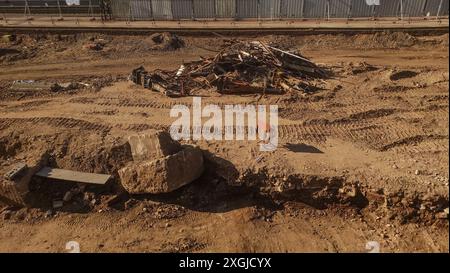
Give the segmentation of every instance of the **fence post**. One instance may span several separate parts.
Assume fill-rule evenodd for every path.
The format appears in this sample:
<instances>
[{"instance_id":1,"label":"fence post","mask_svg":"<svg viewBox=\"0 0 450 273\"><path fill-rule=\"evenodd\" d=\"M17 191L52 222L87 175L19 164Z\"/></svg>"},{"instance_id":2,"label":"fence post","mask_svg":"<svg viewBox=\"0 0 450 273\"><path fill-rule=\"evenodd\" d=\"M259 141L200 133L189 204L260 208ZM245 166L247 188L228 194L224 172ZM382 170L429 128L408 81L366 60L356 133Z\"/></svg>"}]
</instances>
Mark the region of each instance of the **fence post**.
<instances>
[{"instance_id":1,"label":"fence post","mask_svg":"<svg viewBox=\"0 0 450 273\"><path fill-rule=\"evenodd\" d=\"M62 12L61 9L59 0L57 0L57 4L59 16L59 19L57 20L63 20Z\"/></svg>"},{"instance_id":2,"label":"fence post","mask_svg":"<svg viewBox=\"0 0 450 273\"><path fill-rule=\"evenodd\" d=\"M330 18L330 0L327 0L327 7L326 5L327 9L327 19L329 22Z\"/></svg>"},{"instance_id":3,"label":"fence post","mask_svg":"<svg viewBox=\"0 0 450 273\"><path fill-rule=\"evenodd\" d=\"M375 20L375 5L371 5L373 6L370 6L371 12L371 19L374 20Z\"/></svg>"},{"instance_id":4,"label":"fence post","mask_svg":"<svg viewBox=\"0 0 450 273\"><path fill-rule=\"evenodd\" d=\"M132 13L132 7L131 0L127 2L129 3L128 7L129 5L128 10L128 23L129 23L134 20L134 17Z\"/></svg>"},{"instance_id":5,"label":"fence post","mask_svg":"<svg viewBox=\"0 0 450 273\"><path fill-rule=\"evenodd\" d=\"M152 0L147 0L151 3L149 4L150 8L152 20L152 24L155 24L155 21L153 7Z\"/></svg>"},{"instance_id":6,"label":"fence post","mask_svg":"<svg viewBox=\"0 0 450 273\"><path fill-rule=\"evenodd\" d=\"M25 0L25 4L24 17L26 17L27 20L30 20L31 18L31 12L29 7L28 0Z\"/></svg>"},{"instance_id":7,"label":"fence post","mask_svg":"<svg viewBox=\"0 0 450 273\"><path fill-rule=\"evenodd\" d=\"M403 8L403 0L400 0L400 13L401 19L402 21L404 17Z\"/></svg>"},{"instance_id":8,"label":"fence post","mask_svg":"<svg viewBox=\"0 0 450 273\"><path fill-rule=\"evenodd\" d=\"M237 16L237 12L238 0L234 0L234 20L236 21L238 20Z\"/></svg>"},{"instance_id":9,"label":"fence post","mask_svg":"<svg viewBox=\"0 0 450 273\"><path fill-rule=\"evenodd\" d=\"M440 0L440 1L436 17L436 19L439 19L440 13L442 6L443 0Z\"/></svg>"},{"instance_id":10,"label":"fence post","mask_svg":"<svg viewBox=\"0 0 450 273\"><path fill-rule=\"evenodd\" d=\"M351 0L349 6L348 10L347 19L353 18L352 17L352 9L353 7L352 2Z\"/></svg>"},{"instance_id":11,"label":"fence post","mask_svg":"<svg viewBox=\"0 0 450 273\"><path fill-rule=\"evenodd\" d=\"M90 16L90 20L94 20L95 18L95 17L93 9L91 0L89 0L88 15L89 18Z\"/></svg>"},{"instance_id":12,"label":"fence post","mask_svg":"<svg viewBox=\"0 0 450 273\"><path fill-rule=\"evenodd\" d=\"M302 1L302 5L301 8L302 8L301 13L301 17L304 21L305 18L304 17L304 11L305 1L304 0L300 0Z\"/></svg>"},{"instance_id":13,"label":"fence post","mask_svg":"<svg viewBox=\"0 0 450 273\"><path fill-rule=\"evenodd\" d=\"M214 0L214 21L217 21L217 4L216 0Z\"/></svg>"}]
</instances>

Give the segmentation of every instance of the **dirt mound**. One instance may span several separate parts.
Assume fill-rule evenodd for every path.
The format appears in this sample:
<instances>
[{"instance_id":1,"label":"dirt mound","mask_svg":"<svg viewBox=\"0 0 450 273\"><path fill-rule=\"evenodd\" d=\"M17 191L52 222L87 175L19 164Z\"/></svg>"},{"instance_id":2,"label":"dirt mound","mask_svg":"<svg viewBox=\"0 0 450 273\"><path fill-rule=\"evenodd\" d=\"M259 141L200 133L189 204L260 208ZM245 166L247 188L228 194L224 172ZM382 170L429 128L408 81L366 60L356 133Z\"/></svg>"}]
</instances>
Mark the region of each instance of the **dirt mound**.
<instances>
[{"instance_id":1,"label":"dirt mound","mask_svg":"<svg viewBox=\"0 0 450 273\"><path fill-rule=\"evenodd\" d=\"M416 37L404 32L392 32L394 33L386 32L378 32L378 33L367 35L369 34L365 34L359 35L354 36L354 40L355 44L361 47L366 48L390 48L409 47L415 45L418 41Z\"/></svg>"},{"instance_id":2,"label":"dirt mound","mask_svg":"<svg viewBox=\"0 0 450 273\"><path fill-rule=\"evenodd\" d=\"M315 50L318 48L345 48L372 49L380 48L395 49L403 47L409 47L422 44L418 38L410 34L403 32L379 32L371 34L363 34L347 35L343 34L337 35L330 35L326 34L320 35L297 37L294 38L295 43L289 42L283 42L288 39L292 39L292 37L288 37L288 38L281 36L273 40L278 44L285 44L287 47L294 48L296 44L298 48Z\"/></svg>"},{"instance_id":3,"label":"dirt mound","mask_svg":"<svg viewBox=\"0 0 450 273\"><path fill-rule=\"evenodd\" d=\"M449 35L448 33L443 35L442 35L438 37L437 38L437 39L443 47L447 47L448 49L449 43Z\"/></svg>"}]
</instances>

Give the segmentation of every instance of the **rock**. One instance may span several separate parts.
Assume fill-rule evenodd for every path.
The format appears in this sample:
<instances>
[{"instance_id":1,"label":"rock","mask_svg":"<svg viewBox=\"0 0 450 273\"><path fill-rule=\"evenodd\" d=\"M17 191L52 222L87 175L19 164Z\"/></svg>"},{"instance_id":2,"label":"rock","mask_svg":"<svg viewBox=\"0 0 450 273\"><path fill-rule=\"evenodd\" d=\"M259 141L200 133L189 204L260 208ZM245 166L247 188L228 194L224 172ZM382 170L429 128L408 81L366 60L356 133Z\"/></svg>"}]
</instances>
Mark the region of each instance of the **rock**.
<instances>
[{"instance_id":1,"label":"rock","mask_svg":"<svg viewBox=\"0 0 450 273\"><path fill-rule=\"evenodd\" d=\"M7 210L5 210L2 214L4 220L6 220L10 219L12 214L11 211Z\"/></svg>"},{"instance_id":2,"label":"rock","mask_svg":"<svg viewBox=\"0 0 450 273\"><path fill-rule=\"evenodd\" d=\"M123 187L131 194L152 193L165 193L173 191L187 184L200 177L204 170L204 165L203 154L200 148L191 146L187 146L183 149L175 154L158 159L139 162L133 162L118 171L121 181Z\"/></svg>"},{"instance_id":3,"label":"rock","mask_svg":"<svg viewBox=\"0 0 450 273\"><path fill-rule=\"evenodd\" d=\"M12 177L11 176L11 180L3 179L0 176L0 199L4 202L10 205L19 206L26 206L26 202L25 197L29 190L29 184L33 175L37 172L44 166L45 166L48 160L48 154L44 154L37 160L36 160L20 171L20 173Z\"/></svg>"},{"instance_id":4,"label":"rock","mask_svg":"<svg viewBox=\"0 0 450 273\"><path fill-rule=\"evenodd\" d=\"M83 48L90 50L97 51L99 51L103 49L104 45L100 44L102 43L95 42L91 42L93 43L88 43L84 45L83 44Z\"/></svg>"},{"instance_id":5,"label":"rock","mask_svg":"<svg viewBox=\"0 0 450 273\"><path fill-rule=\"evenodd\" d=\"M75 194L73 191L70 191L66 192L63 198L64 203L65 202L68 202L72 200L72 199Z\"/></svg>"},{"instance_id":6,"label":"rock","mask_svg":"<svg viewBox=\"0 0 450 273\"><path fill-rule=\"evenodd\" d=\"M84 192L83 197L83 202L86 204L90 204L91 202L94 198L94 194L90 192Z\"/></svg>"},{"instance_id":7,"label":"rock","mask_svg":"<svg viewBox=\"0 0 450 273\"><path fill-rule=\"evenodd\" d=\"M445 210L441 212L436 214L436 218L441 219L448 219L449 215L449 208L445 208L447 209L443 209Z\"/></svg>"},{"instance_id":8,"label":"rock","mask_svg":"<svg viewBox=\"0 0 450 273\"><path fill-rule=\"evenodd\" d=\"M441 219L448 219L449 217L449 208L445 208L447 209L443 209L445 210L441 212L436 214L436 218Z\"/></svg>"},{"instance_id":9,"label":"rock","mask_svg":"<svg viewBox=\"0 0 450 273\"><path fill-rule=\"evenodd\" d=\"M44 215L45 218L48 218L53 216L53 211L51 210L47 210Z\"/></svg>"},{"instance_id":10,"label":"rock","mask_svg":"<svg viewBox=\"0 0 450 273\"><path fill-rule=\"evenodd\" d=\"M7 34L8 35L2 35L2 40L5 42L12 42L16 40L16 36L15 35L11 35Z\"/></svg>"},{"instance_id":11,"label":"rock","mask_svg":"<svg viewBox=\"0 0 450 273\"><path fill-rule=\"evenodd\" d=\"M114 195L107 198L104 202L102 200L102 204L104 203L108 207L112 207L121 202L124 197L123 196L119 194L120 195Z\"/></svg>"},{"instance_id":12,"label":"rock","mask_svg":"<svg viewBox=\"0 0 450 273\"><path fill-rule=\"evenodd\" d=\"M137 204L137 201L134 199L131 199L127 200L124 204L124 206L125 210L129 210L130 209Z\"/></svg>"},{"instance_id":13,"label":"rock","mask_svg":"<svg viewBox=\"0 0 450 273\"><path fill-rule=\"evenodd\" d=\"M415 175L420 175L420 170L415 170Z\"/></svg>"},{"instance_id":14,"label":"rock","mask_svg":"<svg viewBox=\"0 0 450 273\"><path fill-rule=\"evenodd\" d=\"M129 136L128 139L131 149L132 156L134 161L153 160L157 158L163 157L177 153L181 150L181 145L177 142L173 140L168 132L162 131L157 131L153 133L147 133Z\"/></svg>"}]
</instances>

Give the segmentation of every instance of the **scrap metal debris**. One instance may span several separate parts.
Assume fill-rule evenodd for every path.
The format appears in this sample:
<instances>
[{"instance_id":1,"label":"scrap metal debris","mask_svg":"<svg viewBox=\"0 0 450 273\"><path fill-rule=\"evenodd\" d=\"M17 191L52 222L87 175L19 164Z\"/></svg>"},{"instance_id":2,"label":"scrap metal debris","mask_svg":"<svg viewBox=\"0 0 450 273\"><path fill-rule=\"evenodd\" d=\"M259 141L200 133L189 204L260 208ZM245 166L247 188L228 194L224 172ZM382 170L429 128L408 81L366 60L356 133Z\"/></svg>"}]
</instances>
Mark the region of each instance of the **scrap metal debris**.
<instances>
[{"instance_id":1,"label":"scrap metal debris","mask_svg":"<svg viewBox=\"0 0 450 273\"><path fill-rule=\"evenodd\" d=\"M211 88L222 94L265 93L279 94L296 91L304 93L314 92L317 88L314 80L326 77L326 72L308 59L297 53L285 51L265 44L259 41L246 42L235 41L211 58L202 58L198 61L194 61L182 64L179 69L172 71L156 70L152 72L147 71L141 66L133 70L130 76L130 80L137 84L154 91L163 93L168 96L183 96L191 94L195 90Z\"/></svg>"},{"instance_id":2,"label":"scrap metal debris","mask_svg":"<svg viewBox=\"0 0 450 273\"><path fill-rule=\"evenodd\" d=\"M45 82L41 82L32 80L14 80L10 88L10 90L19 91L41 91L50 89L51 85L51 84Z\"/></svg>"}]
</instances>

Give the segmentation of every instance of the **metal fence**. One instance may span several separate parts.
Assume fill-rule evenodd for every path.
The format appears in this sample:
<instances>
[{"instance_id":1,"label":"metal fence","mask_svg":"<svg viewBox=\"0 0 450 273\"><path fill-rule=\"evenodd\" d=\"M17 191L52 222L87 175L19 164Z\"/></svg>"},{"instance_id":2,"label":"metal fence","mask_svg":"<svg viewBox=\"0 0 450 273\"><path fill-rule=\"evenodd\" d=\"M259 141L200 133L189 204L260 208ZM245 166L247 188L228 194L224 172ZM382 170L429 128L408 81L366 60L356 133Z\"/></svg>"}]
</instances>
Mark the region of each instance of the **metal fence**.
<instances>
[{"instance_id":1,"label":"metal fence","mask_svg":"<svg viewBox=\"0 0 450 273\"><path fill-rule=\"evenodd\" d=\"M449 0L379 0L379 5L368 5L368 0L111 0L111 6L112 18L119 20L129 19L133 20L173 20L232 19L236 20L253 19L263 20L288 19L343 18L388 17L397 17L401 18L416 17L449 16ZM143 4L136 5L135 2L146 2L151 9L142 9Z\"/></svg>"},{"instance_id":2,"label":"metal fence","mask_svg":"<svg viewBox=\"0 0 450 273\"><path fill-rule=\"evenodd\" d=\"M44 14L42 15L69 16L89 16L94 17L99 16L103 16L107 10L104 6L104 0L30 0L0 0L0 15L5 14L14 14L35 15Z\"/></svg>"},{"instance_id":3,"label":"metal fence","mask_svg":"<svg viewBox=\"0 0 450 273\"><path fill-rule=\"evenodd\" d=\"M314 0L0 0L0 14L11 13L26 13L28 8L28 12L32 14L52 14L101 15L106 18L120 20L186 20L223 19L242 20L249 19L256 20L303 19L313 19L391 17L405 18L416 17L446 17L449 13L449 0ZM368 5L377 1L380 5ZM78 2L78 5L68 5L74 2Z\"/></svg>"}]
</instances>

